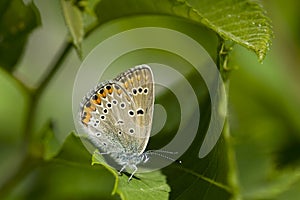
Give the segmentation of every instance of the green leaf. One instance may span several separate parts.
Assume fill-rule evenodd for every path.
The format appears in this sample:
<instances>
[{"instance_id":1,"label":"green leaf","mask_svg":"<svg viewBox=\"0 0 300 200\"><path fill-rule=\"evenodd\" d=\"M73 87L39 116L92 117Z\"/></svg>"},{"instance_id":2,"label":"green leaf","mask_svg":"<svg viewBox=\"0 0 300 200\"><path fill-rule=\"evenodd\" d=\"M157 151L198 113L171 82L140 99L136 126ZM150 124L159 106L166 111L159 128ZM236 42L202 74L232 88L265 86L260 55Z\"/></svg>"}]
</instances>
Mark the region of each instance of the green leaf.
<instances>
[{"instance_id":1,"label":"green leaf","mask_svg":"<svg viewBox=\"0 0 300 200\"><path fill-rule=\"evenodd\" d=\"M142 1L132 0L103 0L98 3L95 9L100 24L122 17L125 17L137 15L166 15L180 17L188 20L200 25L203 25L214 31L224 39L227 40L231 40L255 52L261 62L263 60L271 42L273 35L269 19L265 14L265 12L259 3L249 0L146 0Z\"/></svg>"},{"instance_id":2,"label":"green leaf","mask_svg":"<svg viewBox=\"0 0 300 200\"><path fill-rule=\"evenodd\" d=\"M95 5L101 0L80 0L79 3L80 6L84 12L83 13L83 17L84 27L86 28L95 23L97 23L97 17L94 11L94 9Z\"/></svg>"},{"instance_id":3,"label":"green leaf","mask_svg":"<svg viewBox=\"0 0 300 200\"><path fill-rule=\"evenodd\" d=\"M43 157L45 160L49 160L56 156L59 151L61 147L54 133L53 126L52 122L50 120L50 122L46 124L46 125L42 131L43 138L43 147L44 151L43 153Z\"/></svg>"},{"instance_id":4,"label":"green leaf","mask_svg":"<svg viewBox=\"0 0 300 200\"><path fill-rule=\"evenodd\" d=\"M211 105L205 85L200 75L196 73L191 73L186 77L191 84L197 96L200 108L201 114L197 135L193 142L189 148L180 159L182 163L181 165L175 163L163 169L163 173L167 175L168 179L168 183L171 187L170 199L221 199L223 200L230 199L237 191L228 183L234 178L229 175L229 170L230 172L227 156L227 147L223 135L219 140L211 152L206 157L199 159L199 150L204 138L210 121ZM161 96L159 101L165 104L171 104L173 101L172 97L166 93L165 95ZM169 132L176 132L176 126L173 127ZM186 129L188 130L189 123L186 123ZM170 105L170 110L174 109L172 105ZM180 83L176 86L180 88ZM191 122L193 116L191 114Z\"/></svg>"},{"instance_id":5,"label":"green leaf","mask_svg":"<svg viewBox=\"0 0 300 200\"><path fill-rule=\"evenodd\" d=\"M283 144L282 145L277 152L275 156L275 161L277 165L278 168L292 167L297 166L299 167L300 165L300 147L299 149L300 143L300 139L299 139L296 137L292 137L288 139L288 141Z\"/></svg>"},{"instance_id":6,"label":"green leaf","mask_svg":"<svg viewBox=\"0 0 300 200\"><path fill-rule=\"evenodd\" d=\"M73 133L71 133L66 139L56 156L53 157L52 152L49 152L47 159L38 169L34 170L35 178L25 181L20 187L26 190L25 195L21 192L22 197L18 196L18 192L13 194L12 199L68 199L87 199L95 199L99 198L108 199L114 199L116 198L110 194L113 188L113 177L106 169L99 166L90 166L91 159L91 155L84 146L80 138ZM28 181L30 181L30 188L28 188ZM48 135L52 134L50 130Z\"/></svg>"},{"instance_id":7,"label":"green leaf","mask_svg":"<svg viewBox=\"0 0 300 200\"><path fill-rule=\"evenodd\" d=\"M72 0L61 0L61 4L63 9L64 18L67 26L72 37L72 39L73 43L76 48L79 55L81 56L81 45L84 35L84 28L83 17L82 13L77 4Z\"/></svg>"},{"instance_id":8,"label":"green leaf","mask_svg":"<svg viewBox=\"0 0 300 200\"><path fill-rule=\"evenodd\" d=\"M32 180L33 187L27 191L28 199L33 195L38 199L43 198L47 195L47 199L52 199L56 198L65 199L71 199L75 196L80 199L93 199L97 198L114 199L116 198L110 194L113 188L113 177L106 169L98 166L91 166L91 155L82 143L83 138L78 137L75 133L71 133L66 139L58 152L57 152L56 148L51 148L45 152L46 161L37 172L39 175L33 182ZM53 144L53 131L48 128L49 133L46 133L44 140L48 146ZM56 151L49 151L54 149Z\"/></svg>"},{"instance_id":9,"label":"green leaf","mask_svg":"<svg viewBox=\"0 0 300 200\"><path fill-rule=\"evenodd\" d=\"M113 187L113 178L111 174L107 172L107 170L99 166L92 166L90 165L84 166L72 163L64 163L53 160L54 161L41 166L33 172L34 176L32 176L22 184L23 188L24 188L18 196L18 192L21 188L18 187L19 190L13 193L13 197L8 199L76 199L80 200L87 199L96 199L115 200L116 196L111 196L111 191Z\"/></svg>"},{"instance_id":10,"label":"green leaf","mask_svg":"<svg viewBox=\"0 0 300 200\"><path fill-rule=\"evenodd\" d=\"M12 71L14 67L19 60L21 56L28 37L33 30L40 25L40 16L38 11L36 7L33 2L27 5L26 6L22 0L12 0L10 1L1 1L0 6L0 66L7 70Z\"/></svg>"},{"instance_id":11,"label":"green leaf","mask_svg":"<svg viewBox=\"0 0 300 200\"><path fill-rule=\"evenodd\" d=\"M231 100L231 132L234 138L237 163L239 174L239 183L243 199L299 199L300 168L299 161L299 138L300 128L299 124L300 118L299 99L289 83L290 78L290 74L284 73L284 65L279 62L282 58L277 56L283 51L280 46L277 52L272 51L269 58L264 61L263 66L256 64L256 60L239 47L234 50L239 53L235 60L235 65L239 66L243 65L238 74L231 76L230 98ZM274 70L270 71L271 66Z\"/></svg>"},{"instance_id":12,"label":"green leaf","mask_svg":"<svg viewBox=\"0 0 300 200\"><path fill-rule=\"evenodd\" d=\"M133 178L129 183L128 180L128 176L123 175L119 176L117 171L109 166L105 161L101 155L96 151L93 155L92 164L100 164L112 172L115 177L115 185L112 194L116 194L120 195L121 199L125 200L128 199L132 199L159 200L168 199L170 190L170 188L166 182L166 177L159 171L152 172L146 173L135 174L138 179Z\"/></svg>"},{"instance_id":13,"label":"green leaf","mask_svg":"<svg viewBox=\"0 0 300 200\"><path fill-rule=\"evenodd\" d=\"M196 199L194 200L203 199L216 199L229 200L233 195L236 191L228 184L228 164L226 158L227 150L224 143L225 143L222 137L210 154L206 157L202 159L197 158L198 152L196 146L200 143L192 145L191 150L187 151L183 157L181 158L182 164L181 166L175 165L174 164L164 169L163 173L167 175L168 179L168 182L172 189L170 195L170 199Z\"/></svg>"},{"instance_id":14,"label":"green leaf","mask_svg":"<svg viewBox=\"0 0 300 200\"><path fill-rule=\"evenodd\" d=\"M69 162L75 163L79 163L83 165L88 165L89 162L90 164L91 159L91 155L83 145L81 139L75 133L71 133L66 139L62 146L62 147L58 153L53 159L56 159Z\"/></svg>"}]
</instances>

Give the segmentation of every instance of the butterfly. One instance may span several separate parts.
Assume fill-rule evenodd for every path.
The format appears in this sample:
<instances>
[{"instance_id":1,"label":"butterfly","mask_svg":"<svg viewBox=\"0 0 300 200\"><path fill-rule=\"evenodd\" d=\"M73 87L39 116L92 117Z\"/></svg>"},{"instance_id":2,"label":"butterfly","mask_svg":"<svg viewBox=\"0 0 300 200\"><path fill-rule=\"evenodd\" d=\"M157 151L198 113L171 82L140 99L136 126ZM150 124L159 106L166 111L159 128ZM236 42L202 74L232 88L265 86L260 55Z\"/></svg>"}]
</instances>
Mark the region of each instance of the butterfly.
<instances>
[{"instance_id":1,"label":"butterfly","mask_svg":"<svg viewBox=\"0 0 300 200\"><path fill-rule=\"evenodd\" d=\"M120 173L129 167L133 171L128 180L131 180L133 176L138 170L137 165L148 161L150 152L144 152L148 143L152 126L155 94L154 91L154 80L151 68L147 65L143 64L130 69L120 74L114 79L99 83L90 93L85 96L80 108L80 121L84 129L88 136L89 141L103 154L109 154L112 159L121 166Z\"/></svg>"}]
</instances>

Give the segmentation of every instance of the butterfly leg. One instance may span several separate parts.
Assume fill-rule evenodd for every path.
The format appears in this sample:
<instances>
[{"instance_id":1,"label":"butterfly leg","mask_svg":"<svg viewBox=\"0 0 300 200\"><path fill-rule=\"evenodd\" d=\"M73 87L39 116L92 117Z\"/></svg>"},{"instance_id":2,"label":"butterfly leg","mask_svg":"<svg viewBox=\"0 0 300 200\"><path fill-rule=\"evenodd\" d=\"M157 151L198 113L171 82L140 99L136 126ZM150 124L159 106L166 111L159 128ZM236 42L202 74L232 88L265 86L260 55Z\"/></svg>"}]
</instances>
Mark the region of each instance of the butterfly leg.
<instances>
[{"instance_id":1,"label":"butterfly leg","mask_svg":"<svg viewBox=\"0 0 300 200\"><path fill-rule=\"evenodd\" d=\"M135 173L138 169L136 166L137 165L132 165L132 166L134 170L128 180L128 183L130 181Z\"/></svg>"},{"instance_id":2,"label":"butterfly leg","mask_svg":"<svg viewBox=\"0 0 300 200\"><path fill-rule=\"evenodd\" d=\"M122 167L118 172L118 173L120 176L122 172L126 167L127 165L126 165L122 166Z\"/></svg>"}]
</instances>

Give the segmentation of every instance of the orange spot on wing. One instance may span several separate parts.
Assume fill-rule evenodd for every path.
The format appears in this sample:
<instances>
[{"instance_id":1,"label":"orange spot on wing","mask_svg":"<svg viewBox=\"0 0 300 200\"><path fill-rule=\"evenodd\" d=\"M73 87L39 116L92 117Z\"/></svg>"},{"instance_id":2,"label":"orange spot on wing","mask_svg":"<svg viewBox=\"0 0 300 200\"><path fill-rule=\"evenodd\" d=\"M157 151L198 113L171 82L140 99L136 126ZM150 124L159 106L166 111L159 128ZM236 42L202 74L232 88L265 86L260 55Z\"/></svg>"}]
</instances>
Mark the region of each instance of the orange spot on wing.
<instances>
[{"instance_id":1,"label":"orange spot on wing","mask_svg":"<svg viewBox=\"0 0 300 200\"><path fill-rule=\"evenodd\" d=\"M84 110L86 113L90 113L91 111L95 111L96 109L95 105L93 104L92 103L89 107L85 106L84 109Z\"/></svg>"},{"instance_id":2,"label":"orange spot on wing","mask_svg":"<svg viewBox=\"0 0 300 200\"><path fill-rule=\"evenodd\" d=\"M87 125L90 120L91 116L87 111L86 117L85 115L82 119L82 123L86 125Z\"/></svg>"},{"instance_id":3,"label":"orange spot on wing","mask_svg":"<svg viewBox=\"0 0 300 200\"><path fill-rule=\"evenodd\" d=\"M95 104L100 105L101 103L101 99L99 94L97 95L98 97L96 100L92 99L91 100L92 103Z\"/></svg>"},{"instance_id":4,"label":"orange spot on wing","mask_svg":"<svg viewBox=\"0 0 300 200\"><path fill-rule=\"evenodd\" d=\"M97 100L98 105L100 105L101 104L101 100L100 95L98 95L99 97Z\"/></svg>"},{"instance_id":5,"label":"orange spot on wing","mask_svg":"<svg viewBox=\"0 0 300 200\"><path fill-rule=\"evenodd\" d=\"M106 90L103 90L105 91L101 94L99 94L103 97L101 98L106 98L107 94L106 96Z\"/></svg>"},{"instance_id":6,"label":"orange spot on wing","mask_svg":"<svg viewBox=\"0 0 300 200\"><path fill-rule=\"evenodd\" d=\"M95 111L96 109L95 104L93 104L90 106L90 110Z\"/></svg>"},{"instance_id":7,"label":"orange spot on wing","mask_svg":"<svg viewBox=\"0 0 300 200\"><path fill-rule=\"evenodd\" d=\"M128 86L128 82L126 82L128 81L124 82L124 86L127 90Z\"/></svg>"},{"instance_id":8,"label":"orange spot on wing","mask_svg":"<svg viewBox=\"0 0 300 200\"><path fill-rule=\"evenodd\" d=\"M113 91L113 88L112 88L108 90L108 92L110 95Z\"/></svg>"}]
</instances>

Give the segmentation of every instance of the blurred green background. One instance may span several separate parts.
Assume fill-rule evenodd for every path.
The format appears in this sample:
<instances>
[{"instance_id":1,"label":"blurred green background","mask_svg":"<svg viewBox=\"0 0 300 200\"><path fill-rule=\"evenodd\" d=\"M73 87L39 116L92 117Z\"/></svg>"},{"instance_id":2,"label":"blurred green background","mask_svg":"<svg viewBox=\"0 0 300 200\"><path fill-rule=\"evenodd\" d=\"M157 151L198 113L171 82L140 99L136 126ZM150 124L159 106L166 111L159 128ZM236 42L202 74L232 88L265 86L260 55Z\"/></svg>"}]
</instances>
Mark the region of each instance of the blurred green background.
<instances>
[{"instance_id":1,"label":"blurred green background","mask_svg":"<svg viewBox=\"0 0 300 200\"><path fill-rule=\"evenodd\" d=\"M285 1L262 1L264 6L272 20L275 36L271 48L262 64L257 61L256 55L236 45L230 59L230 66L237 69L232 72L230 77L229 114L230 123L236 157L239 182L241 192L245 199L286 199L295 200L300 198L300 81L300 23L299 1L293 0ZM49 1L37 0L35 2L41 14L42 26L35 30L29 38L22 58L14 75L30 85L35 86L65 39L68 34L58 1ZM74 130L72 111L72 93L75 76L81 62L73 49L64 65L56 75L43 95L42 100L37 106L38 115L35 129L38 133L50 118L53 122L54 134L60 145L70 132ZM24 117L26 99L14 82L10 78L7 73L1 70L0 75L0 161L0 186L21 160L17 150L20 144L21 130L24 125ZM60 190L63 184L65 194L72 193L74 188L81 188L81 193L78 191L74 192L87 197L94 190L99 190L99 187L92 188L84 186L89 175L82 175L80 169L75 166L71 171L68 167L56 165L36 170L20 184L12 196L12 199L25 195L29 192L38 196L39 190L43 190L50 185L58 187L52 188L53 192ZM105 188L101 187L104 195L108 198L112 187L112 182L106 184L104 176L112 176L103 169L99 167L99 179L91 173L90 178L104 181ZM117 22L100 28L103 39L120 28ZM63 180L68 179L73 188L69 188Z\"/></svg>"}]
</instances>

